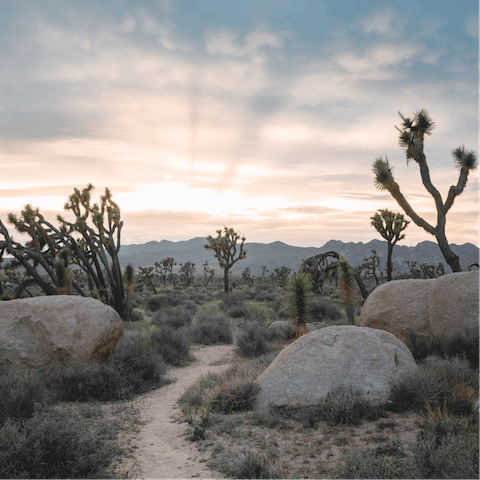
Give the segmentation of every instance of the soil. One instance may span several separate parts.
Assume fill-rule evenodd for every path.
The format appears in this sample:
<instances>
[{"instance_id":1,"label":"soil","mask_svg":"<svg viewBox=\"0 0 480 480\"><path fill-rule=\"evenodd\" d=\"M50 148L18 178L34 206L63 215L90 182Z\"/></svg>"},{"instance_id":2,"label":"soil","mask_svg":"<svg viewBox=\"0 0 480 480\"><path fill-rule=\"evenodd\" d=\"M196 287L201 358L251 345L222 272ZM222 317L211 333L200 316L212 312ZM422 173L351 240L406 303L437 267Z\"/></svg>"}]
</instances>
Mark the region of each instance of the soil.
<instances>
[{"instance_id":1,"label":"soil","mask_svg":"<svg viewBox=\"0 0 480 480\"><path fill-rule=\"evenodd\" d=\"M140 411L134 423L144 427L128 432L128 438L130 457L121 459L121 464L112 465L116 475L126 475L130 478L158 479L191 478L222 478L223 474L211 470L206 463L210 454L198 451L197 446L186 438L188 424L180 421L181 413L177 402L181 395L203 375L210 373L217 373L228 368L234 358L234 345L199 346L195 345L190 350L197 360L187 367L170 369L169 376L174 382L138 398L124 407L124 411Z\"/></svg>"}]
</instances>

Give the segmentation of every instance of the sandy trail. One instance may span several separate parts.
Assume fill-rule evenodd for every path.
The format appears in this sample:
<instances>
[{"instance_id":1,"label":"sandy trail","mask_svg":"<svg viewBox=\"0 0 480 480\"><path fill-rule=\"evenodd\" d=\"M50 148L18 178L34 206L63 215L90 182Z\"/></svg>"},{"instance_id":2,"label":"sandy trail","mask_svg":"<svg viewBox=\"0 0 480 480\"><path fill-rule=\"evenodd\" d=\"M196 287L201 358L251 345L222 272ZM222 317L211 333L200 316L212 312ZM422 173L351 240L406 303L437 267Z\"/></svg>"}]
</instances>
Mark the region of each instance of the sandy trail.
<instances>
[{"instance_id":1,"label":"sandy trail","mask_svg":"<svg viewBox=\"0 0 480 480\"><path fill-rule=\"evenodd\" d=\"M180 411L177 402L180 396L201 376L210 372L216 373L225 369L233 362L234 354L234 345L216 345L214 346L196 346L190 350L197 360L187 367L170 369L169 375L175 382L140 397L132 402L132 405L140 409L140 421L145 424L138 435L136 443L137 447L135 456L125 461L123 467L128 473L129 477L149 479L204 478L222 478L222 473L211 471L202 460L209 455L200 453L194 444L186 439L185 433L188 428L188 424L174 422Z\"/></svg>"}]
</instances>

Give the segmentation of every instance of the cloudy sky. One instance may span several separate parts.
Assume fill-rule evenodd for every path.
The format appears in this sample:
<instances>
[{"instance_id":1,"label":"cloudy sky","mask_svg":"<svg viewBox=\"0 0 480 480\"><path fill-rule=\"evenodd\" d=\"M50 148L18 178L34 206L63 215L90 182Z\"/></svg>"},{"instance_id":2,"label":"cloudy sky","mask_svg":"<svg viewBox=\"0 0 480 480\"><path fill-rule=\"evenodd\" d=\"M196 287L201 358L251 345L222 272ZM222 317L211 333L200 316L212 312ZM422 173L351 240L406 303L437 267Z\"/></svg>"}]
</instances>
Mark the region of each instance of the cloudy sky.
<instances>
[{"instance_id":1,"label":"cloudy sky","mask_svg":"<svg viewBox=\"0 0 480 480\"><path fill-rule=\"evenodd\" d=\"M124 222L123 245L165 239L176 241L212 234L224 224L242 231L249 241L269 243L278 240L297 246L321 246L330 239L359 242L381 237L370 225L370 218L380 207L402 211L388 193L375 190L371 168L376 157L387 155L401 189L416 211L435 225L435 204L422 185L416 162L406 163L394 125L400 125L398 110L408 116L425 107L437 124L432 136L426 138L426 153L433 181L445 199L449 187L459 178L450 151L460 145L477 150L478 114L478 0L419 0L385 1L355 0L174 0L138 1L0 0L0 219L30 203L51 220L60 212L70 193L92 182L96 199L108 186L121 209ZM451 243L478 242L478 174L476 170L447 217L447 235ZM402 244L411 245L434 238L412 223Z\"/></svg>"}]
</instances>

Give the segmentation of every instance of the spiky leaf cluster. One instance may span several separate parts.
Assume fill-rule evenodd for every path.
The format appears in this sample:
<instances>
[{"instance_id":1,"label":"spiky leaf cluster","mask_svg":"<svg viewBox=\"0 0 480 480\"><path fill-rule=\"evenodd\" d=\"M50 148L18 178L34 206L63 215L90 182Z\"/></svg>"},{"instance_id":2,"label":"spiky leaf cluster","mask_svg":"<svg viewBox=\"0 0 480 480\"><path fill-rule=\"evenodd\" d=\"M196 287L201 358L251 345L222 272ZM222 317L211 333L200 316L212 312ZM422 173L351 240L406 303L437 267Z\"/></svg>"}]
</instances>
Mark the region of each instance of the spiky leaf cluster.
<instances>
[{"instance_id":1,"label":"spiky leaf cluster","mask_svg":"<svg viewBox=\"0 0 480 480\"><path fill-rule=\"evenodd\" d=\"M311 307L313 283L310 274L303 272L298 272L290 277L288 284L288 292L289 290L288 303L291 316L294 322L294 328L297 337L309 332L306 324L309 320Z\"/></svg>"}]
</instances>

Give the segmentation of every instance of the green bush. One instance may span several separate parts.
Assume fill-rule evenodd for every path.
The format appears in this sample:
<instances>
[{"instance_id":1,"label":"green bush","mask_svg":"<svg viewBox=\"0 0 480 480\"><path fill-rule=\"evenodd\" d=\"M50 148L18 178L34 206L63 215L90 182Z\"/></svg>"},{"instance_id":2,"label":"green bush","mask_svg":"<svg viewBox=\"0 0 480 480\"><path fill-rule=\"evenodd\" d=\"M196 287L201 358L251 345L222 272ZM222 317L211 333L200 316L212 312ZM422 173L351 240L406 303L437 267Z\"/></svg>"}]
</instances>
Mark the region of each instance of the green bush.
<instances>
[{"instance_id":1,"label":"green bush","mask_svg":"<svg viewBox=\"0 0 480 480\"><path fill-rule=\"evenodd\" d=\"M470 432L447 416L443 416L443 418L428 422L426 426L417 434L417 445L412 449L418 474L415 478L459 478L463 479L472 478L479 478L479 441L478 432Z\"/></svg>"},{"instance_id":2,"label":"green bush","mask_svg":"<svg viewBox=\"0 0 480 480\"><path fill-rule=\"evenodd\" d=\"M253 407L254 402L261 388L257 384L251 383L246 383L236 388L232 388L218 392L208 404L212 412L227 414L235 412L241 412L251 410Z\"/></svg>"},{"instance_id":3,"label":"green bush","mask_svg":"<svg viewBox=\"0 0 480 480\"><path fill-rule=\"evenodd\" d=\"M47 380L50 387L56 394L60 400L67 401L76 401L85 402L93 400L104 401L123 399L127 389L124 380L112 365L100 364L92 364L84 362L74 366L64 366L58 363L53 368Z\"/></svg>"},{"instance_id":4,"label":"green bush","mask_svg":"<svg viewBox=\"0 0 480 480\"><path fill-rule=\"evenodd\" d=\"M478 326L474 328L453 329L447 333L445 341L445 352L448 357L457 356L465 358L469 363L471 367L478 370L479 368L479 330Z\"/></svg>"},{"instance_id":5,"label":"green bush","mask_svg":"<svg viewBox=\"0 0 480 480\"><path fill-rule=\"evenodd\" d=\"M459 358L454 358L446 360L432 358L419 365L418 371L414 374L407 375L392 387L390 398L389 410L400 412L409 410L418 411L426 411L427 405L434 406L446 404L449 412L453 414L468 415L473 411L473 403L478 394L478 372L473 369L464 361Z\"/></svg>"},{"instance_id":6,"label":"green bush","mask_svg":"<svg viewBox=\"0 0 480 480\"><path fill-rule=\"evenodd\" d=\"M338 305L334 303L324 299L315 299L312 303L310 310L311 314L312 321L318 322L322 321L326 321L328 322L341 320L343 318L342 311Z\"/></svg>"},{"instance_id":7,"label":"green bush","mask_svg":"<svg viewBox=\"0 0 480 480\"><path fill-rule=\"evenodd\" d=\"M415 467L412 463L411 459L406 456L403 449L399 446L390 447L391 453L383 453L378 449L371 451L364 451L360 450L348 451L343 457L344 463L340 468L338 474L339 478L350 479L368 478L381 479L389 479L400 478L398 479L418 478Z\"/></svg>"},{"instance_id":8,"label":"green bush","mask_svg":"<svg viewBox=\"0 0 480 480\"><path fill-rule=\"evenodd\" d=\"M194 322L190 330L190 333L194 342L207 345L218 343L224 343L229 344L233 343L233 334L230 322L227 316L223 314L210 314L203 312L198 312L194 318Z\"/></svg>"},{"instance_id":9,"label":"green bush","mask_svg":"<svg viewBox=\"0 0 480 480\"><path fill-rule=\"evenodd\" d=\"M166 308L155 312L152 321L154 325L161 327L165 325L174 328L178 329L187 326L191 324L193 318L193 314L189 311L183 308Z\"/></svg>"},{"instance_id":10,"label":"green bush","mask_svg":"<svg viewBox=\"0 0 480 480\"><path fill-rule=\"evenodd\" d=\"M236 341L238 354L243 357L254 358L268 353L271 351L271 347L266 340L266 329L264 325L252 321L242 326L242 331L238 336Z\"/></svg>"},{"instance_id":11,"label":"green bush","mask_svg":"<svg viewBox=\"0 0 480 480\"><path fill-rule=\"evenodd\" d=\"M475 369L479 369L479 332L478 327L474 328L466 327L462 329L453 329L447 333L444 339L431 336L427 338L416 334L410 329L407 330L407 344L417 362L425 359L429 356L439 356L443 358L459 357L464 358L468 361L471 367Z\"/></svg>"},{"instance_id":12,"label":"green bush","mask_svg":"<svg viewBox=\"0 0 480 480\"><path fill-rule=\"evenodd\" d=\"M382 406L372 403L358 390L350 386L344 386L342 385L327 395L327 397L315 405L305 406L292 406L288 405L278 406L271 406L270 413L277 416L291 418L303 423L307 428L315 428L319 421L328 421L334 425L342 424L351 425L360 425L364 419L371 421L375 420L384 415L384 411Z\"/></svg>"},{"instance_id":13,"label":"green bush","mask_svg":"<svg viewBox=\"0 0 480 480\"><path fill-rule=\"evenodd\" d=\"M250 451L245 452L235 460L231 466L231 475L235 477L238 480L281 480L284 478L274 467L271 460L265 455L263 455Z\"/></svg>"},{"instance_id":14,"label":"green bush","mask_svg":"<svg viewBox=\"0 0 480 480\"><path fill-rule=\"evenodd\" d=\"M189 357L189 350L190 344L186 337L185 332L174 329L167 325L163 325L160 330L156 330L151 333L150 340L153 345L156 352L160 354L166 363L173 366L184 366L188 363Z\"/></svg>"},{"instance_id":15,"label":"green bush","mask_svg":"<svg viewBox=\"0 0 480 480\"><path fill-rule=\"evenodd\" d=\"M164 377L167 369L162 357L151 348L142 334L130 335L122 338L116 348L113 361L115 367L128 381L129 389L132 395L140 394L162 385L165 383Z\"/></svg>"},{"instance_id":16,"label":"green bush","mask_svg":"<svg viewBox=\"0 0 480 480\"><path fill-rule=\"evenodd\" d=\"M53 403L54 399L52 394L38 378L27 372L9 368L5 368L0 373L0 426L4 425L7 419L26 419L32 417L34 410L36 404L43 406L49 405Z\"/></svg>"},{"instance_id":17,"label":"green bush","mask_svg":"<svg viewBox=\"0 0 480 480\"><path fill-rule=\"evenodd\" d=\"M88 401L92 400L109 401L130 399L137 395L158 387L165 383L166 366L161 355L154 350L143 337L141 332L123 336L118 345L111 364L90 364L85 362L75 366L67 367L57 364L48 378L49 383L61 400L70 401Z\"/></svg>"},{"instance_id":18,"label":"green bush","mask_svg":"<svg viewBox=\"0 0 480 480\"><path fill-rule=\"evenodd\" d=\"M50 408L35 412L33 417L27 420L19 421L8 420L0 430L0 478L111 478L107 470L116 453L111 444L111 435L106 437L105 432L112 431L103 425L92 431L83 420L70 413L55 410Z\"/></svg>"},{"instance_id":19,"label":"green bush","mask_svg":"<svg viewBox=\"0 0 480 480\"><path fill-rule=\"evenodd\" d=\"M146 305L147 309L153 312L157 311L164 308L174 307L178 305L178 300L176 296L172 293L168 294L159 294L153 295L147 300Z\"/></svg>"},{"instance_id":20,"label":"green bush","mask_svg":"<svg viewBox=\"0 0 480 480\"><path fill-rule=\"evenodd\" d=\"M246 312L245 295L243 292L234 292L227 294L223 294L222 300L220 304L220 308L224 313L233 318L239 318L244 316Z\"/></svg>"},{"instance_id":21,"label":"green bush","mask_svg":"<svg viewBox=\"0 0 480 480\"><path fill-rule=\"evenodd\" d=\"M252 322L256 322L264 325L273 318L274 312L269 308L263 305L256 303L247 303L244 316L246 321Z\"/></svg>"}]
</instances>

